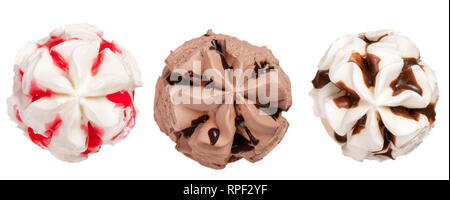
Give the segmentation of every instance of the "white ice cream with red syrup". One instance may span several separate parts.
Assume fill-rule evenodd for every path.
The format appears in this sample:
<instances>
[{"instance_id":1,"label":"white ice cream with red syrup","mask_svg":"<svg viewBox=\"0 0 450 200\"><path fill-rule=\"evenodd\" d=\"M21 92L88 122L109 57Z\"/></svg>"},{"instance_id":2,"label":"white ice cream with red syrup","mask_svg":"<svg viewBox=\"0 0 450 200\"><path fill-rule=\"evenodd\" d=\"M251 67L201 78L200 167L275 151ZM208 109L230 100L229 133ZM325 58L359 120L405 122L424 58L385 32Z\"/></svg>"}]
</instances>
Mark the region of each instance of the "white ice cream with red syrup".
<instances>
[{"instance_id":1,"label":"white ice cream with red syrup","mask_svg":"<svg viewBox=\"0 0 450 200\"><path fill-rule=\"evenodd\" d=\"M133 104L135 88L142 85L139 69L133 56L115 42L109 42L102 38L104 32L93 26L85 24L77 24L54 30L49 36L35 43L29 43L19 51L16 60L13 94L8 100L8 111L11 119L18 123L18 127L23 130L26 136L42 148L47 149L59 159L72 162L80 161L86 159L89 154L98 152L103 144L113 144L125 138L135 124L136 114L136 109Z\"/></svg>"},{"instance_id":2,"label":"white ice cream with red syrup","mask_svg":"<svg viewBox=\"0 0 450 200\"><path fill-rule=\"evenodd\" d=\"M438 90L436 77L432 69L426 64L422 62L418 47L407 38L390 29L356 35L347 35L336 40L330 47L319 64L319 69L313 82L314 88L311 92L314 102L314 110L316 115L320 117L328 132L342 147L344 154L360 161L366 159L384 160L389 158L394 159L401 155L407 154L420 144L433 126L435 119L435 106L438 99Z\"/></svg>"}]
</instances>

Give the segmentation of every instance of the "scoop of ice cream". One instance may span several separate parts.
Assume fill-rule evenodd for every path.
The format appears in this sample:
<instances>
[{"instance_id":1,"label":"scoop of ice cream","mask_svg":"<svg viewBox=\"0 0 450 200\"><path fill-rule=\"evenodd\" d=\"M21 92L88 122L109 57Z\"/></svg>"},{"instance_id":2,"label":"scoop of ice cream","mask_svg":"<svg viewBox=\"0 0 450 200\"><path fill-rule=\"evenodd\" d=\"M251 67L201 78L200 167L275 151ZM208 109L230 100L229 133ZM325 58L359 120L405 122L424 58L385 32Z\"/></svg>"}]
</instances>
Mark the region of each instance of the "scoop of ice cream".
<instances>
[{"instance_id":1,"label":"scoop of ice cream","mask_svg":"<svg viewBox=\"0 0 450 200\"><path fill-rule=\"evenodd\" d=\"M389 158L394 159L411 151L427 136L435 120L435 106L438 99L438 89L435 75L431 68L421 61L419 50L409 39L393 31L386 30L354 35L348 35L340 38L332 44L319 64L319 69L313 81L314 88L311 92L314 101L314 110L316 115L320 117L328 132L343 148L344 154L358 160L370 159L383 160Z\"/></svg>"},{"instance_id":2,"label":"scoop of ice cream","mask_svg":"<svg viewBox=\"0 0 450 200\"><path fill-rule=\"evenodd\" d=\"M51 32L50 36L34 43L29 43L19 51L16 60L13 94L8 100L8 111L12 120L18 123L18 127L24 131L26 136L42 148L47 149L59 159L67 161L80 161L86 159L90 153L98 152L102 144L112 144L124 138L135 125L136 110L133 104L134 89L142 84L139 72L135 60L128 51L124 49L114 42L108 42L102 38L103 32L98 28L85 24L78 25L69 25Z\"/></svg>"},{"instance_id":3,"label":"scoop of ice cream","mask_svg":"<svg viewBox=\"0 0 450 200\"><path fill-rule=\"evenodd\" d=\"M260 160L272 150L282 139L288 127L288 123L285 118L281 116L281 111L287 111L291 105L290 81L279 65L278 61L266 47L257 47L233 37L217 34L210 31L203 36L187 42L170 54L166 61L166 66L157 83L154 108L155 112L155 119L160 128L164 132L177 144L176 149L185 155L208 167L218 169L224 168L228 163L244 158L252 162Z\"/></svg>"}]
</instances>

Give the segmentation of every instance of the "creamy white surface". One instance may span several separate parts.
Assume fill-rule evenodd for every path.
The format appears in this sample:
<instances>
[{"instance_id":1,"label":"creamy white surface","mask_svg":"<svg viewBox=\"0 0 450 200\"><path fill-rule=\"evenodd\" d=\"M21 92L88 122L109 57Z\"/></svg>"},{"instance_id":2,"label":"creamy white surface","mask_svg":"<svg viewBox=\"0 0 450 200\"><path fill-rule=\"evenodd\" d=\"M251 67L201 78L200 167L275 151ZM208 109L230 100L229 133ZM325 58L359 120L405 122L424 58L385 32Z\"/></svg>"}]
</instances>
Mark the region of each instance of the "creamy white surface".
<instances>
[{"instance_id":1,"label":"creamy white surface","mask_svg":"<svg viewBox=\"0 0 450 200\"><path fill-rule=\"evenodd\" d=\"M133 57L129 52L113 42L116 47L120 49L121 53L115 53L107 48L103 51L104 57L95 76L90 73L94 60L98 55L103 32L94 26L85 24L69 25L64 28L57 29L50 34L67 40L53 47L52 51L58 52L68 64L68 68L66 72L54 64L48 48L38 48L38 44L45 44L51 37L44 38L36 43L29 43L18 52L16 60L13 95L8 99L8 106L10 118L18 123L19 127L28 135L27 131L28 127L32 128L35 132L45 136L46 124L54 120L58 115L61 119L63 124L57 129L47 149L58 158L67 161L80 161L88 157L80 154L87 149L86 141L87 133L82 127L89 121L104 131L102 138L103 144L112 144L123 138L120 137L113 141L113 137L122 131L125 136L134 124L128 124L132 113L132 108L119 106L107 99L106 95L121 91L127 91L131 94L135 88L142 85L142 81L139 70ZM29 93L33 81L42 89L49 89L53 91L51 97L45 97L32 102ZM16 112L18 112L23 122L17 119ZM23 71L23 80L19 75L19 70Z\"/></svg>"}]
</instances>

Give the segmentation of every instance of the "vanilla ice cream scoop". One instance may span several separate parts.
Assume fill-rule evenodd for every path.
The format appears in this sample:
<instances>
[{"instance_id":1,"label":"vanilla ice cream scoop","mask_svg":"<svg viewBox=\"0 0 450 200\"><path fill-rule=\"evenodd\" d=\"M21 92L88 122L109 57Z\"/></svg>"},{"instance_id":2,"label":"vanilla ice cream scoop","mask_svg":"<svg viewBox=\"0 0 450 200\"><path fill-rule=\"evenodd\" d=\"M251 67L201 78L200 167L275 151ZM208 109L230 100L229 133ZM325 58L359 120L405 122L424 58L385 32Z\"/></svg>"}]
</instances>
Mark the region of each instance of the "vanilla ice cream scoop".
<instances>
[{"instance_id":1,"label":"vanilla ice cream scoop","mask_svg":"<svg viewBox=\"0 0 450 200\"><path fill-rule=\"evenodd\" d=\"M347 35L336 40L330 47L320 62L318 71L312 83L314 87L310 94L314 100L314 110L316 115L320 117L329 134L341 145L345 155L349 156L359 161L366 159L384 160L389 158L394 159L399 156L407 154L420 144L433 126L435 119L435 106L438 99L438 92L437 81L434 73L430 67L421 61L419 50L409 39L391 30L383 30L356 35Z\"/></svg>"},{"instance_id":2,"label":"vanilla ice cream scoop","mask_svg":"<svg viewBox=\"0 0 450 200\"><path fill-rule=\"evenodd\" d=\"M273 56L270 50L264 47L257 47L233 37L214 33L210 31L203 36L187 42L170 54L166 61L166 65L161 76L157 82L154 108L155 112L155 119L161 130L167 134L176 144L177 150L207 167L218 169L224 168L227 164L243 158L253 162L261 160L280 142L288 128L288 123L281 113L288 110L292 102L289 78L282 70L277 59Z\"/></svg>"},{"instance_id":3,"label":"vanilla ice cream scoop","mask_svg":"<svg viewBox=\"0 0 450 200\"><path fill-rule=\"evenodd\" d=\"M142 85L140 74L134 58L129 52L114 42L108 42L102 38L103 32L96 27L85 24L77 24L54 30L49 36L37 42L29 43L19 51L16 60L13 94L8 100L8 111L11 119L17 123L19 128L23 130L26 136L42 148L47 149L58 158L65 161L75 162L86 159L89 154L98 152L102 144L112 144L125 138L135 124L136 110L133 104L135 88Z\"/></svg>"}]
</instances>

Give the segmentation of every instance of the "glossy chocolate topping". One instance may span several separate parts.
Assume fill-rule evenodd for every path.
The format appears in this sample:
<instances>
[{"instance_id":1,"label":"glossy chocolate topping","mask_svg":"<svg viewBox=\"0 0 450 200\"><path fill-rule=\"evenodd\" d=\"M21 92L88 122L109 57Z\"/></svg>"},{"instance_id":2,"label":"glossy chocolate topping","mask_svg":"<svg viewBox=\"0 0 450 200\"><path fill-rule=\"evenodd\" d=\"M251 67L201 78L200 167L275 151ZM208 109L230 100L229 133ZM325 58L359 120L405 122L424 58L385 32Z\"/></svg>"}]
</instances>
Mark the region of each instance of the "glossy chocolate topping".
<instances>
[{"instance_id":1,"label":"glossy chocolate topping","mask_svg":"<svg viewBox=\"0 0 450 200\"><path fill-rule=\"evenodd\" d=\"M319 89L323 87L329 83L331 82L329 76L329 71L327 70L318 70L315 77L312 81L312 85L313 83L314 88Z\"/></svg>"},{"instance_id":2,"label":"glossy chocolate topping","mask_svg":"<svg viewBox=\"0 0 450 200\"><path fill-rule=\"evenodd\" d=\"M226 62L224 51L223 52L222 47L216 39L215 39L211 41L211 45L210 50L214 50L218 52L220 56L223 68L226 70L227 69L233 69L233 67L228 65L227 60Z\"/></svg>"},{"instance_id":3,"label":"glossy chocolate topping","mask_svg":"<svg viewBox=\"0 0 450 200\"><path fill-rule=\"evenodd\" d=\"M339 143L346 143L347 141L347 135L341 136L335 132L334 131L334 136L335 140Z\"/></svg>"},{"instance_id":4,"label":"glossy chocolate topping","mask_svg":"<svg viewBox=\"0 0 450 200\"><path fill-rule=\"evenodd\" d=\"M187 138L191 137L197 127L206 122L209 118L209 116L208 115L204 115L196 119L191 122L191 126L188 126L190 127L184 129L179 132L182 136Z\"/></svg>"},{"instance_id":5,"label":"glossy chocolate topping","mask_svg":"<svg viewBox=\"0 0 450 200\"><path fill-rule=\"evenodd\" d=\"M359 119L353 127L353 131L352 135L355 135L360 133L363 128L364 130L366 123L367 119L367 115L365 115Z\"/></svg>"},{"instance_id":6,"label":"glossy chocolate topping","mask_svg":"<svg viewBox=\"0 0 450 200\"><path fill-rule=\"evenodd\" d=\"M381 151L383 151L389 148L391 144L395 145L396 139L395 135L394 135L387 129L382 120L379 120L379 126L382 137L383 135L383 140L384 142L383 147Z\"/></svg>"},{"instance_id":7,"label":"glossy chocolate topping","mask_svg":"<svg viewBox=\"0 0 450 200\"><path fill-rule=\"evenodd\" d=\"M359 38L363 40L365 43L366 41L366 46L370 45L371 44L379 42L380 40L389 35L390 34L385 34L381 36L377 39L376 40L372 40L368 39L366 35L365 34L361 34Z\"/></svg>"},{"instance_id":8,"label":"glossy chocolate topping","mask_svg":"<svg viewBox=\"0 0 450 200\"><path fill-rule=\"evenodd\" d=\"M376 153L373 155L380 156L384 156L389 158L393 160L395 160L394 155L393 157L393 152L392 148L389 148L388 150L383 153Z\"/></svg>"},{"instance_id":9,"label":"glossy chocolate topping","mask_svg":"<svg viewBox=\"0 0 450 200\"><path fill-rule=\"evenodd\" d=\"M422 89L417 82L412 69L411 67L415 65L419 65L417 59L413 58L403 58L404 64L402 71L398 77L398 78L393 81L390 85L393 90L393 96L396 96L406 90L410 90L422 95L423 93Z\"/></svg>"},{"instance_id":10,"label":"glossy chocolate topping","mask_svg":"<svg viewBox=\"0 0 450 200\"><path fill-rule=\"evenodd\" d=\"M234 136L234 137L231 150L231 154L235 157L241 157L241 155L242 153L251 151L255 148L251 141L248 140L240 134L238 133L237 132ZM234 155L238 155L239 156L234 156Z\"/></svg>"},{"instance_id":11,"label":"glossy chocolate topping","mask_svg":"<svg viewBox=\"0 0 450 200\"><path fill-rule=\"evenodd\" d=\"M235 120L235 123L237 127L242 127L245 131L245 132L248 136L250 139L251 144L253 145L257 145L259 142L259 140L255 138L249 129L246 125L244 120L241 116L237 116ZM240 134L242 134L241 132Z\"/></svg>"},{"instance_id":12,"label":"glossy chocolate topping","mask_svg":"<svg viewBox=\"0 0 450 200\"><path fill-rule=\"evenodd\" d=\"M275 69L275 67L274 66L270 66L270 64L265 61L264 62L258 63L257 62L253 65L255 65L254 72L253 72L251 77L254 78L258 78L259 75L263 75Z\"/></svg>"},{"instance_id":13,"label":"glossy chocolate topping","mask_svg":"<svg viewBox=\"0 0 450 200\"><path fill-rule=\"evenodd\" d=\"M337 85L336 86L345 91L345 93L343 96L333 99L338 108L346 108L348 109L351 108L358 106L358 105L360 98L358 94L353 90L349 88L343 82L339 82L335 84Z\"/></svg>"},{"instance_id":14,"label":"glossy chocolate topping","mask_svg":"<svg viewBox=\"0 0 450 200\"><path fill-rule=\"evenodd\" d=\"M204 76L196 74L191 71L189 71L183 75L177 72L169 72L165 79L168 83L170 85L176 85L195 86L195 87L202 86L208 88L214 88L222 90L221 89L223 88L218 88L214 83L212 79L208 79Z\"/></svg>"},{"instance_id":15,"label":"glossy chocolate topping","mask_svg":"<svg viewBox=\"0 0 450 200\"><path fill-rule=\"evenodd\" d=\"M364 80L367 87L371 87L375 86L376 75L378 74L379 70L379 66L380 58L375 55L369 53L366 57L362 57L360 54L355 52L351 56L348 62L353 62L357 64L360 68L363 73Z\"/></svg>"}]
</instances>

